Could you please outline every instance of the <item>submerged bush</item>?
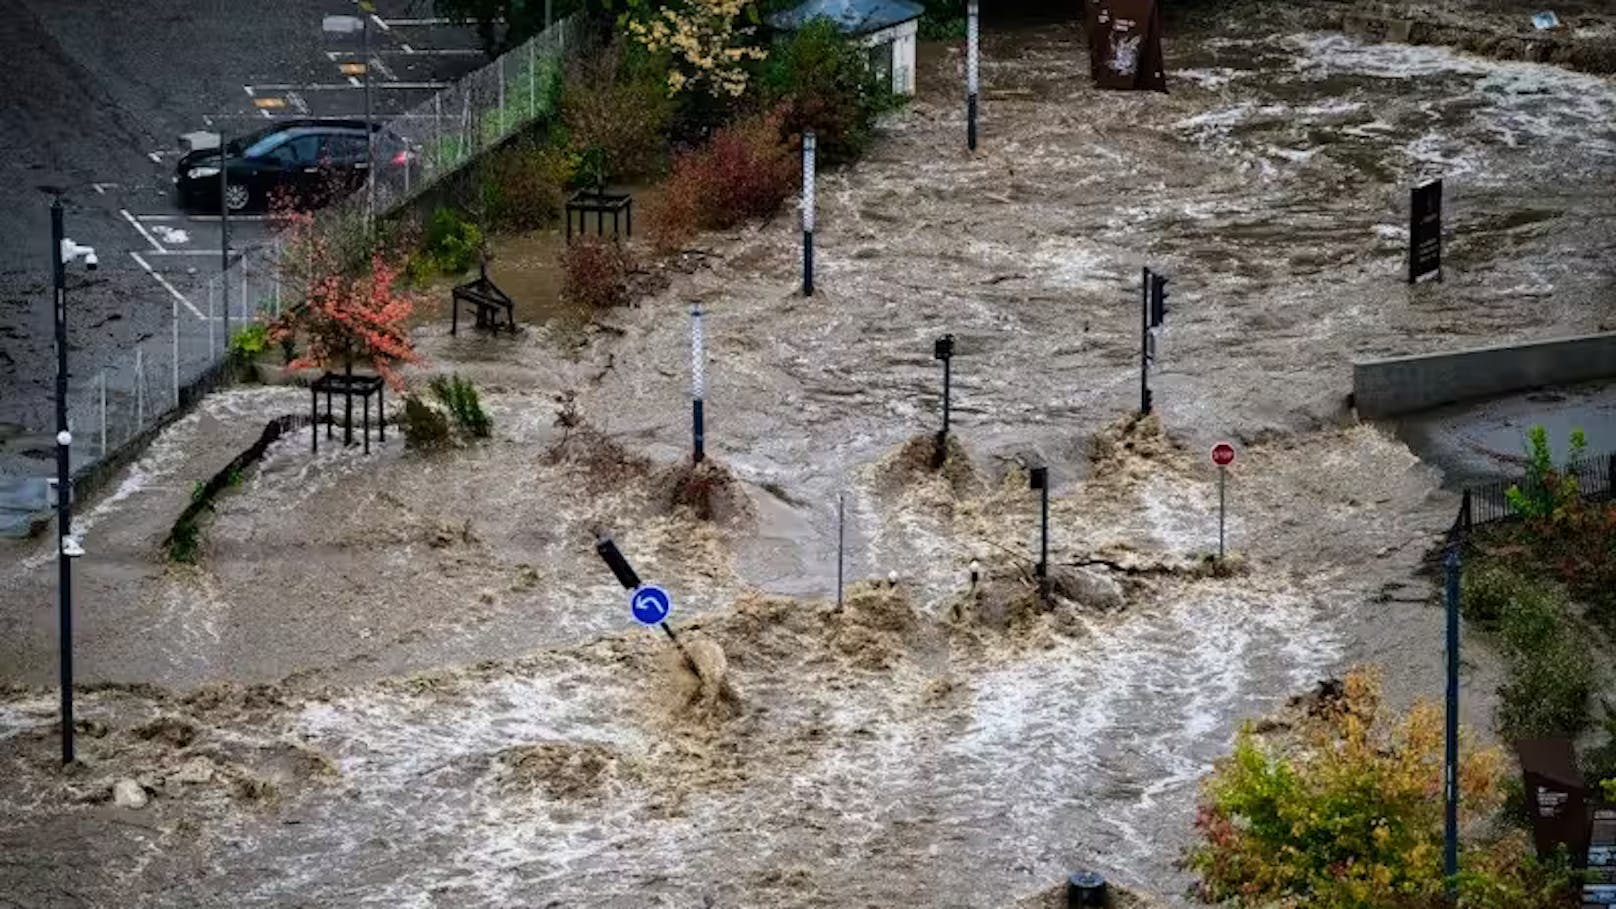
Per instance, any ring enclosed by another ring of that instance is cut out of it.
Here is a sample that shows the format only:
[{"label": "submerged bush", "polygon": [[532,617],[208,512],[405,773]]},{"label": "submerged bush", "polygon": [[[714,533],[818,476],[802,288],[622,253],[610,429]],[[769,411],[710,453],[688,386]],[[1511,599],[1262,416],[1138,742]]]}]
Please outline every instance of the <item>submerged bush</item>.
[{"label": "submerged bush", "polygon": [[461,433],[474,438],[487,438],[491,431],[491,421],[481,406],[479,394],[471,381],[454,374],[447,377],[441,375],[433,377],[429,384],[430,389],[447,410]]},{"label": "submerged bush", "polygon": [[567,81],[561,104],[568,151],[580,156],[592,150],[598,152],[602,182],[615,177],[638,177],[660,173],[666,161],[668,129],[675,105],[667,93],[663,72],[643,49],[626,50],[621,44],[613,44],[597,55],[575,63]]},{"label": "submerged bush", "polygon": [[648,209],[649,233],[654,244],[663,251],[678,249],[700,230],[729,228],[753,218],[772,215],[793,190],[800,178],[800,157],[782,137],[779,115],[750,117],[715,132],[709,144],[677,157],[660,197]]},{"label": "submerged bush", "polygon": [[447,415],[435,409],[415,395],[407,395],[404,400],[402,425],[407,447],[422,450],[430,450],[443,447],[450,439],[450,429]]},{"label": "submerged bush", "polygon": [[628,276],[633,266],[627,251],[615,238],[580,236],[568,245],[562,256],[563,270],[561,296],[571,304],[592,309],[598,309],[624,305],[631,301]]}]

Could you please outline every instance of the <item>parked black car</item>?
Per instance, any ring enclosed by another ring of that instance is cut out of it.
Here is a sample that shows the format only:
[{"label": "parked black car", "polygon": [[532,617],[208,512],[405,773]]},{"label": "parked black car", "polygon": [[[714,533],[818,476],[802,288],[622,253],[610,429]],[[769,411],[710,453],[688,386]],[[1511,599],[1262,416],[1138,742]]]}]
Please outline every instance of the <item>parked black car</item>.
[{"label": "parked black car", "polygon": [[[227,142],[225,164],[227,182],[226,199],[230,211],[262,210],[284,193],[289,202],[300,208],[317,208],[364,186],[366,163],[365,122],[360,120],[286,120],[252,134]],[[188,209],[217,212],[220,204],[219,150],[203,149],[184,155],[177,165],[174,181],[181,206]],[[375,159],[378,168],[412,166],[415,154],[404,140],[377,125]]]}]

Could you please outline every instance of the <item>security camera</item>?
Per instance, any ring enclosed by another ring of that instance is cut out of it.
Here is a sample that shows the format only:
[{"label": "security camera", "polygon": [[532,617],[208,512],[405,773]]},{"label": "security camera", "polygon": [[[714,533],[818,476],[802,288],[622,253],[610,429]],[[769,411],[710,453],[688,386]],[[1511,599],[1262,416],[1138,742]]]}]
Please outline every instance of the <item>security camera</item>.
[{"label": "security camera", "polygon": [[85,253],[85,265],[87,270],[93,271],[97,269],[98,265],[98,259],[93,249]]}]

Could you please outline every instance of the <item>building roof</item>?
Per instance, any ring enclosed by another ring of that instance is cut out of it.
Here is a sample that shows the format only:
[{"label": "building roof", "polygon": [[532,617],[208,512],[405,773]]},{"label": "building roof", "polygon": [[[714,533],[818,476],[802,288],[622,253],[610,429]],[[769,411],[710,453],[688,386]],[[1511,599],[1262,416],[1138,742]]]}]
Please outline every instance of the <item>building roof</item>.
[{"label": "building roof", "polygon": [[925,11],[921,4],[907,0],[806,0],[798,6],[769,17],[770,24],[777,28],[788,30],[799,28],[813,19],[829,18],[844,31],[855,35],[873,32],[919,18]]}]

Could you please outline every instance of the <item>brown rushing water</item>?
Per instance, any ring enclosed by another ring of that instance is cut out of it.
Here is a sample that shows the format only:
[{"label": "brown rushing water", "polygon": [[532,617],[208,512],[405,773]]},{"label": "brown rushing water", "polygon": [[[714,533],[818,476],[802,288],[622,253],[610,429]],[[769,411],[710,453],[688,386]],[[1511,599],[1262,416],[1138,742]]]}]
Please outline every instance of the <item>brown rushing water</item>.
[{"label": "brown rushing water", "polygon": [[[8,892],[50,892],[55,856],[78,842],[119,870],[87,872],[78,887],[142,905],[1000,905],[1081,866],[1174,894],[1188,881],[1172,864],[1188,837],[1198,780],[1241,722],[1351,659],[1384,663],[1395,695],[1440,694],[1439,615],[1389,597],[1419,598],[1413,566],[1453,513],[1436,476],[1395,439],[1349,417],[1350,357],[1572,333],[1610,319],[1611,201],[1600,192],[1616,168],[1616,85],[1598,78],[1414,47],[1360,45],[1335,35],[1262,33],[1236,23],[1171,42],[1172,95],[1107,95],[1089,89],[1076,31],[1055,26],[988,37],[981,155],[964,154],[958,52],[928,48],[920,99],[893,119],[866,160],[821,179],[818,295],[797,296],[798,235],[789,215],[710,240],[711,262],[650,300],[575,334],[539,324],[517,338],[449,338],[443,324],[417,335],[434,365],[463,370],[485,386],[496,438],[450,458],[424,459],[390,445],[369,460],[290,439],[215,517],[202,569],[156,573],[146,567],[162,521],[137,516],[180,501],[202,452],[226,452],[228,416],[297,410],[296,392],[255,389],[222,394],[154,446],[126,497],[91,513],[90,543],[124,554],[120,574],[86,562],[84,600],[140,634],[103,624],[86,642],[86,671],[187,687],[220,679],[288,680],[265,707],[177,705],[137,692],[90,697],[86,714],[110,725],[92,780],[142,760],[163,768],[188,752],[134,746],[129,716],[160,707],[192,716],[205,741],[234,743],[222,760],[285,780],[282,804],[250,809],[208,787],[157,800],[145,845],[68,797],[49,772],[49,697],[25,692],[0,706],[0,747],[24,773],[0,786],[0,845],[35,856]],[[634,467],[612,481],[544,454],[557,441],[554,396],[571,389],[587,422],[657,463],[678,461],[688,446],[687,303],[701,300],[708,315],[709,449],[746,487],[754,516],[718,530],[655,509],[656,476]],[[1104,558],[1157,573],[1111,572],[1128,600],[1121,613],[1066,609],[1010,628],[950,619],[971,558],[1000,573],[1032,550],[1034,504],[1016,462],[1051,465],[1055,561]],[[678,622],[722,644],[741,700],[733,716],[679,707],[681,679],[659,638],[635,627],[588,545],[592,525],[610,528],[641,571],[674,592]],[[1156,401],[1175,446],[1146,435],[1096,462],[1089,445],[1136,404],[1140,265],[1171,274],[1174,307],[1161,342]],[[890,453],[935,423],[939,378],[929,345],[944,330],[957,334],[955,425],[977,468],[971,488],[894,474]],[[1448,180],[1451,272],[1440,288],[1401,285],[1407,185],[1439,173]],[[1182,569],[1215,544],[1216,494],[1204,447],[1219,436],[1240,441],[1229,536],[1252,572],[1231,580],[1197,579]],[[865,590],[847,612],[757,593],[828,595],[834,585],[835,497],[846,491],[853,576],[900,574],[902,598]],[[30,682],[50,679],[49,619],[14,620],[5,655]],[[49,558],[32,552],[0,591],[48,603]],[[510,246],[495,276],[542,300],[544,269]],[[339,775],[281,770],[288,741],[330,757]],[[1494,687],[1480,651],[1472,692]],[[1466,706],[1485,723],[1485,693]]]}]

